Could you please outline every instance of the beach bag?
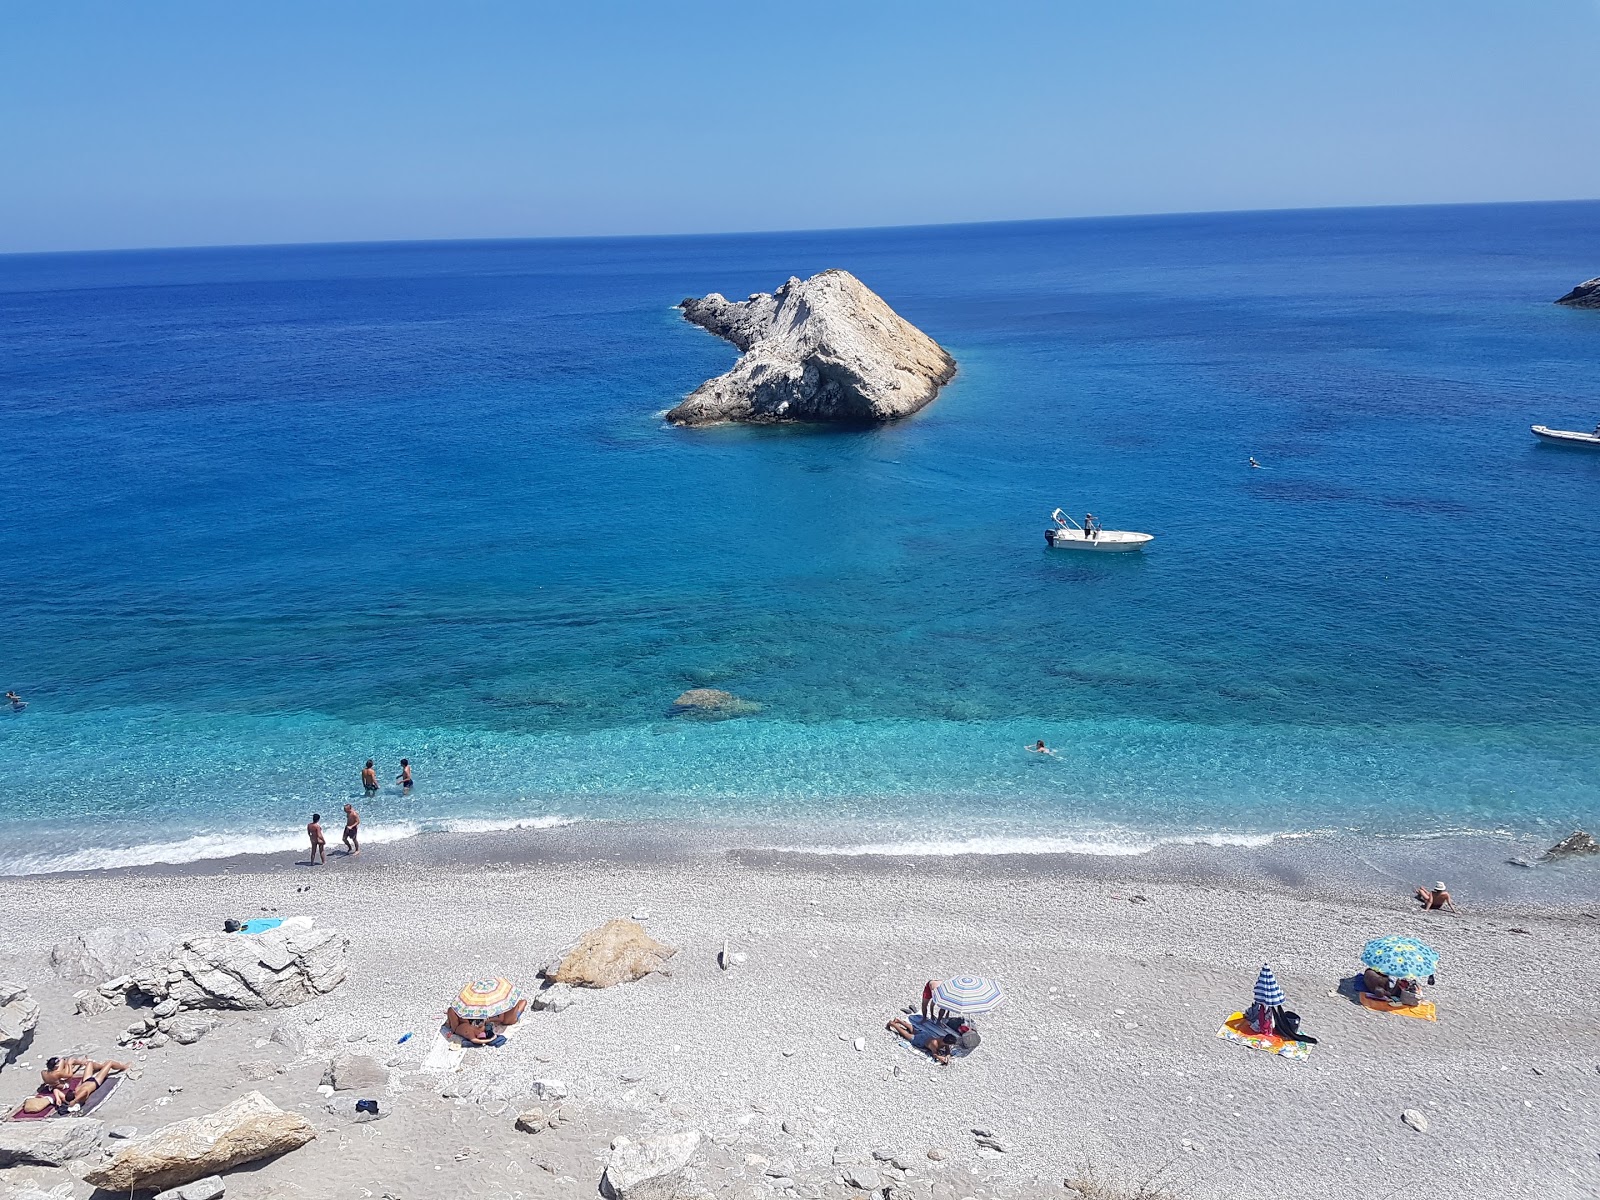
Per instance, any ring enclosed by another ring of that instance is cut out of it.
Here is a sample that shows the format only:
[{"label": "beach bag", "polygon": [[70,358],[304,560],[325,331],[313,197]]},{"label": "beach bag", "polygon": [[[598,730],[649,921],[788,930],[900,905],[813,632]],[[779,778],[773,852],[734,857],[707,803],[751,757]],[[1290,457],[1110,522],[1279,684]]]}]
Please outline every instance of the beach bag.
[{"label": "beach bag", "polygon": [[1276,1016],[1275,1031],[1278,1036],[1291,1039],[1298,1038],[1301,1026],[1301,1019],[1298,1013],[1287,1010],[1280,1010]]}]

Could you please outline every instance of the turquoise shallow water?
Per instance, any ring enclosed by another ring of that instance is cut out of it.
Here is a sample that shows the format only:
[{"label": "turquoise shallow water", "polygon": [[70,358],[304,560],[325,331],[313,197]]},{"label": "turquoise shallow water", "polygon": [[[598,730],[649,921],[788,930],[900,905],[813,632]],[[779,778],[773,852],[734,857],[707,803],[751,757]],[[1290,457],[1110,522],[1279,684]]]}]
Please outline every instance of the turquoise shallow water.
[{"label": "turquoise shallow water", "polygon": [[[714,238],[276,248],[0,258],[0,558],[8,567],[0,675],[31,704],[0,719],[0,871],[124,863],[293,845],[309,808],[338,811],[368,755],[390,779],[409,755],[420,783],[409,797],[390,787],[364,809],[376,835],[561,819],[655,818],[808,829],[817,842],[1136,850],[1162,838],[1248,840],[1285,832],[1561,831],[1600,819],[1594,606],[1600,591],[1600,456],[1536,444],[1530,422],[1586,429],[1599,418],[1600,317],[1548,303],[1588,274],[1600,203],[1231,215]],[[671,311],[683,294],[742,294],[835,264],[853,270],[959,358],[959,378],[918,418],[882,430],[671,430],[658,414],[736,354]],[[1143,556],[1090,560],[1044,550],[1041,529],[1055,504],[1158,535]],[[688,686],[721,686],[762,705],[759,715],[711,723],[669,717],[671,698]],[[1061,749],[1053,760],[1022,752],[1038,736]]]}]

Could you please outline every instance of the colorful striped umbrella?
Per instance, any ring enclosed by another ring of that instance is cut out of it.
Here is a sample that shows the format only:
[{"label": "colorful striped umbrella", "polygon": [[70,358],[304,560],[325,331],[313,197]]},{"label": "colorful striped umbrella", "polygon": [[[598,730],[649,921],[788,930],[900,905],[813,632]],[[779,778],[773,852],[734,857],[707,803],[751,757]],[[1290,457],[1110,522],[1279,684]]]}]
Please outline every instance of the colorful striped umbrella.
[{"label": "colorful striped umbrella", "polygon": [[1003,990],[997,982],[981,977],[964,975],[943,980],[933,989],[932,1002],[955,1013],[972,1015],[986,1013],[999,1006],[1004,1000]]},{"label": "colorful striped umbrella", "polygon": [[1393,979],[1419,978],[1436,974],[1439,954],[1429,946],[1412,937],[1401,935],[1391,935],[1373,939],[1366,944],[1362,952],[1361,962]]},{"label": "colorful striped umbrella", "polygon": [[1286,1002],[1286,998],[1277,981],[1269,965],[1263,964],[1254,987],[1253,997],[1256,1002],[1266,1007],[1282,1007]]},{"label": "colorful striped umbrella", "polygon": [[521,989],[504,978],[478,979],[465,985],[460,991],[453,1007],[461,1018],[468,1020],[487,1020],[503,1014],[513,1009],[521,999]]}]

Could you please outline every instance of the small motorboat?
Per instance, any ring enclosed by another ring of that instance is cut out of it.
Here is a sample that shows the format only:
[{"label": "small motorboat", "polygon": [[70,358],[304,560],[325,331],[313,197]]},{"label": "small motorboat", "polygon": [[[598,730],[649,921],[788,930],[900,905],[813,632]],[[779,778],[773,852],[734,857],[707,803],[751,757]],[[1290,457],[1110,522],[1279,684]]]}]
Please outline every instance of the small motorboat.
[{"label": "small motorboat", "polygon": [[1540,438],[1553,443],[1600,448],[1600,425],[1591,433],[1552,429],[1543,425],[1536,425],[1531,426],[1532,432]]},{"label": "small motorboat", "polygon": [[1098,523],[1088,516],[1085,524],[1080,524],[1057,508],[1051,515],[1054,525],[1046,529],[1044,536],[1048,547],[1055,549],[1102,552],[1118,552],[1139,550],[1153,539],[1153,535],[1139,532],[1101,529]]}]

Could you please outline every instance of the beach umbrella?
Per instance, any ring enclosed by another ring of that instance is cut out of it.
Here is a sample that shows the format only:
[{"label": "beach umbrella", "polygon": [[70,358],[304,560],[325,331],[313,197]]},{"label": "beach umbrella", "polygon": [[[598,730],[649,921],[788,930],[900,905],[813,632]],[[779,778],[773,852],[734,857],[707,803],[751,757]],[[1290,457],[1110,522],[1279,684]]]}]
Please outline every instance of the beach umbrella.
[{"label": "beach umbrella", "polygon": [[986,1013],[1000,1005],[1004,999],[1003,990],[997,982],[981,977],[965,975],[942,980],[932,991],[932,1000],[934,1004],[959,1014],[972,1015]]},{"label": "beach umbrella", "polygon": [[1361,955],[1362,963],[1394,979],[1408,978],[1415,979],[1435,974],[1438,966],[1438,953],[1429,946],[1412,937],[1401,935],[1391,935],[1372,939],[1366,944]]},{"label": "beach umbrella", "polygon": [[521,998],[520,988],[503,978],[474,980],[462,987],[453,1006],[461,1018],[474,1021],[487,1020],[503,1014],[513,1009]]},{"label": "beach umbrella", "polygon": [[1263,964],[1254,987],[1253,997],[1256,1002],[1267,1007],[1282,1007],[1286,1002],[1286,998],[1269,965]]}]

